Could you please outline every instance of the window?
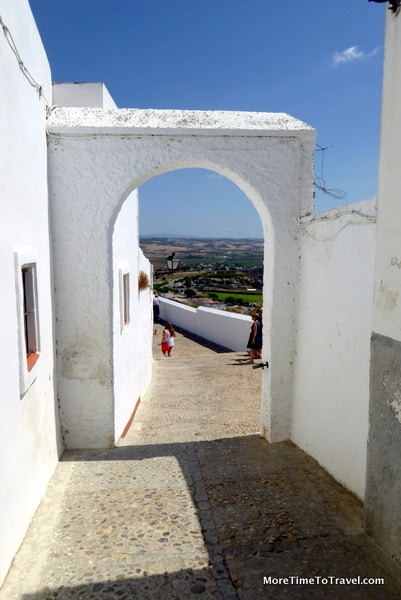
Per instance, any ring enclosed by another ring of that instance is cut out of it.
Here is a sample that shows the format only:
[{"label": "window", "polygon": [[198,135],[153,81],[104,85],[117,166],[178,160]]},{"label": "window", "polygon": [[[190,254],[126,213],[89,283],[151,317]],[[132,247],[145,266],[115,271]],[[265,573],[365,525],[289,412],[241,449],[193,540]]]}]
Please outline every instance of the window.
[{"label": "window", "polygon": [[36,265],[27,265],[22,268],[23,307],[24,315],[24,328],[25,348],[28,371],[31,371],[39,356],[37,307],[36,280]]},{"label": "window", "polygon": [[38,374],[37,364],[40,354],[40,335],[38,301],[37,266],[36,253],[30,248],[22,248],[14,253],[17,311],[17,315],[19,358],[20,395],[23,396],[35,380]]},{"label": "window", "polygon": [[130,276],[129,267],[126,263],[119,267],[119,292],[120,314],[120,330],[121,332],[129,325],[130,321]]},{"label": "window", "polygon": [[125,273],[123,276],[123,323],[125,327],[130,321],[130,305],[129,307],[130,296],[129,273]]}]

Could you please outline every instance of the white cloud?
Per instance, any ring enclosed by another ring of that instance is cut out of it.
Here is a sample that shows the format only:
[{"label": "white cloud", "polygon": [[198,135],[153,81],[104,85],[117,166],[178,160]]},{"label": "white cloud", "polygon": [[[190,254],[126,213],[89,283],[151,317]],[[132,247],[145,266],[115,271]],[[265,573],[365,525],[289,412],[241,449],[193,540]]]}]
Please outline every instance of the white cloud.
[{"label": "white cloud", "polygon": [[353,46],[340,52],[335,52],[332,61],[332,65],[336,66],[343,63],[353,62],[353,61],[371,57],[377,55],[379,51],[379,47],[374,48],[370,53],[365,53],[357,46]]}]

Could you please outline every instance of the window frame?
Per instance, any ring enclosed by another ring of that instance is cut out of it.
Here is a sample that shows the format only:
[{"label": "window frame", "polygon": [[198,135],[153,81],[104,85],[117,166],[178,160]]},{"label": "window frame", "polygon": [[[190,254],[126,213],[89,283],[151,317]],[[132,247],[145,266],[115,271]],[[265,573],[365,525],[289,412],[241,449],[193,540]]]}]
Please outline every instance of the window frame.
[{"label": "window frame", "polygon": [[39,356],[39,343],[38,320],[37,284],[36,264],[22,265],[21,271],[23,282],[23,299],[24,321],[24,330],[25,348],[28,372],[32,369]]},{"label": "window frame", "polygon": [[119,285],[120,307],[120,329],[121,333],[128,327],[131,321],[131,312],[130,308],[131,300],[131,277],[130,270],[128,265],[124,265],[119,267]]},{"label": "window frame", "polygon": [[33,250],[25,249],[14,252],[18,329],[20,396],[25,394],[37,377],[38,373],[37,365],[41,354],[38,291],[38,285],[37,262],[36,254]]}]

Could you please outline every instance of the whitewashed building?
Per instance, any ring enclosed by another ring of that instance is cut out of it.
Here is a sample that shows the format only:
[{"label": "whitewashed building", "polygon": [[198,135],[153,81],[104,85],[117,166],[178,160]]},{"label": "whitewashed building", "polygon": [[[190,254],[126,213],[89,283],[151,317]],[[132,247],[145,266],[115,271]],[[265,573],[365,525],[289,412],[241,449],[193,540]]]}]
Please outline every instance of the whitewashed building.
[{"label": "whitewashed building", "polygon": [[[1,304],[3,310],[0,379],[0,584],[4,578],[65,447],[72,447],[79,432],[78,422],[85,423],[85,437],[79,440],[84,447],[96,445],[111,446],[122,435],[149,380],[151,372],[151,339],[152,333],[150,287],[138,288],[138,277],[142,273],[150,284],[150,265],[138,247],[138,194],[134,191],[116,214],[108,235],[108,293],[103,297],[101,292],[88,313],[79,314],[80,300],[88,286],[97,285],[89,279],[80,287],[75,286],[74,263],[66,265],[64,271],[54,268],[52,248],[60,244],[52,224],[50,186],[52,177],[48,169],[47,126],[50,106],[54,103],[116,108],[103,84],[57,85],[52,88],[49,64],[27,0],[0,0],[1,31],[0,36],[0,181],[0,250]],[[63,323],[68,319],[81,318],[81,338],[76,338],[75,349],[62,361],[56,361],[56,341]],[[83,377],[90,382],[84,394],[80,391],[82,375],[80,364],[80,346],[89,346],[92,352],[93,369]],[[105,344],[109,350],[107,365],[102,365],[102,311],[111,311],[110,327]],[[67,374],[73,403],[67,408],[59,402],[61,372]],[[104,413],[94,398],[97,388],[109,388],[113,402]],[[86,255],[86,237],[95,233],[84,226],[80,239],[78,263]],[[54,294],[55,286],[65,284],[67,291],[64,296]],[[71,429],[71,413],[75,413],[75,429]],[[92,414],[103,415],[95,423]],[[90,223],[88,214],[83,223]]]},{"label": "whitewashed building", "polygon": [[370,392],[367,473],[365,501],[366,529],[370,536],[401,564],[401,345],[401,171],[399,165],[399,157],[401,149],[401,7],[394,12],[387,9],[381,133],[377,211],[377,248],[375,262],[375,288],[370,360]]},{"label": "whitewashed building", "polygon": [[[156,174],[187,167],[209,168],[229,178],[244,191],[260,215],[265,235],[264,289],[265,354],[271,368],[264,371],[261,404],[261,434],[272,442],[290,438],[365,502],[367,532],[401,564],[401,403],[400,399],[401,315],[401,210],[398,153],[401,137],[401,117],[397,108],[401,94],[401,15],[387,11],[385,71],[377,217],[375,201],[363,202],[320,215],[312,214],[312,159],[316,134],[311,127],[284,114],[118,110],[103,84],[58,84],[52,88],[50,68],[27,0],[0,0],[1,33],[0,38],[0,182],[0,270],[3,317],[1,358],[0,449],[0,581],[3,580],[64,448],[109,447],[122,435],[151,376],[151,270],[138,245],[138,187]],[[201,319],[207,319],[207,309],[202,309]]]},{"label": "whitewashed building", "polygon": [[[0,4],[0,15],[3,28],[0,32],[0,134],[0,267],[2,315],[0,357],[0,465],[0,582],[5,575],[48,484],[63,448],[60,433],[57,404],[54,349],[54,307],[50,252],[47,171],[46,104],[51,101],[51,72],[38,32],[26,1],[2,0]],[[22,57],[29,57],[29,73],[41,85],[40,90],[19,66],[13,50],[14,45]]]}]

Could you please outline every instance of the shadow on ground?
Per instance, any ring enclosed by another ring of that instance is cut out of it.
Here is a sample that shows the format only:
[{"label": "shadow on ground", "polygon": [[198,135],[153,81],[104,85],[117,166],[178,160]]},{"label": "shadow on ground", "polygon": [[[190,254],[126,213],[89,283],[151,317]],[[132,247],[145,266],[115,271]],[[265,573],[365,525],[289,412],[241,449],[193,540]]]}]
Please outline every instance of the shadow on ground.
[{"label": "shadow on ground", "polygon": [[171,359],[160,356],[161,324],[155,324],[153,381],[141,402],[130,430],[115,449],[67,451],[63,456],[9,575],[0,600],[67,600],[78,599],[129,600],[256,600],[260,599],[395,600],[401,599],[401,579],[399,571],[364,535],[363,505],[290,441],[270,445],[256,433],[259,427],[262,369],[253,370],[246,352],[233,353],[181,330]]},{"label": "shadow on ground", "polygon": [[[130,494],[129,482],[137,489],[136,480],[141,463],[170,457],[177,461],[193,502],[206,550],[207,561],[203,568],[177,568],[156,573],[138,567],[138,562],[129,552],[121,559],[121,572],[111,578],[97,578],[88,570],[81,585],[50,588],[23,596],[24,600],[37,600],[82,598],[183,600],[193,598],[226,600],[284,599],[327,599],[400,600],[401,588],[394,565],[375,549],[363,533],[363,508],[361,503],[338,484],[309,457],[291,443],[269,444],[257,435],[209,441],[120,447],[109,450],[85,451],[67,451],[62,462],[73,462],[79,471],[80,463],[98,462],[96,488],[105,503],[105,516],[114,508],[107,501],[107,496],[113,497],[114,490],[110,490],[107,475],[115,464],[126,461],[120,484]],[[103,545],[105,554],[110,561],[128,541],[134,548],[140,542],[134,518],[130,518],[126,529],[111,533]],[[173,524],[179,517],[166,502],[164,531],[159,540],[160,558],[174,555]],[[79,543],[65,551],[76,553],[75,560],[87,560],[91,549]],[[142,493],[153,505],[157,504],[157,490],[145,486]],[[384,583],[362,584],[363,578],[384,578]],[[196,531],[188,531],[190,543],[196,538]]]}]

